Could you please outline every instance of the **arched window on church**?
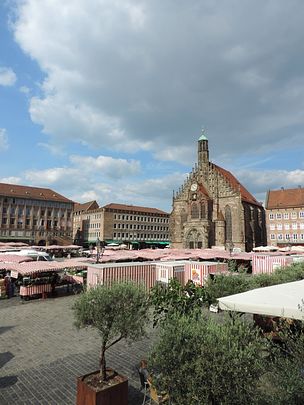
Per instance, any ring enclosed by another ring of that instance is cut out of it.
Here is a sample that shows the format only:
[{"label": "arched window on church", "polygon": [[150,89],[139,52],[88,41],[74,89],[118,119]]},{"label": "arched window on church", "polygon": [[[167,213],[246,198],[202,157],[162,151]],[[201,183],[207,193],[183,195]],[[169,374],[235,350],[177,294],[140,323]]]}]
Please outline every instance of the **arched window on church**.
[{"label": "arched window on church", "polygon": [[232,242],[232,219],[231,210],[230,206],[227,205],[225,208],[225,219],[226,225],[225,232],[226,242]]},{"label": "arched window on church", "polygon": [[206,206],[205,202],[202,202],[201,205],[201,219],[206,219]]},{"label": "arched window on church", "polygon": [[191,218],[194,219],[198,219],[199,217],[199,212],[198,205],[197,203],[193,203],[191,207]]}]

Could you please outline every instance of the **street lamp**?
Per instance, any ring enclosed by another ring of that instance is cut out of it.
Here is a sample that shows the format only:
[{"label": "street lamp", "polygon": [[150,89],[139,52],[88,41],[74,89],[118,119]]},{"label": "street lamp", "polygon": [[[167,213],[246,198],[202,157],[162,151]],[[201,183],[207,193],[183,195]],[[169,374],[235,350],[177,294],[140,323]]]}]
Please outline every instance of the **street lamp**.
[{"label": "street lamp", "polygon": [[98,236],[96,242],[97,255],[96,260],[96,264],[98,264],[100,260],[100,256],[101,258],[104,252],[104,248],[101,244],[101,242]]},{"label": "street lamp", "polygon": [[226,244],[226,250],[228,250],[230,255],[230,257],[231,257],[234,247],[234,245],[232,241],[228,241]]}]

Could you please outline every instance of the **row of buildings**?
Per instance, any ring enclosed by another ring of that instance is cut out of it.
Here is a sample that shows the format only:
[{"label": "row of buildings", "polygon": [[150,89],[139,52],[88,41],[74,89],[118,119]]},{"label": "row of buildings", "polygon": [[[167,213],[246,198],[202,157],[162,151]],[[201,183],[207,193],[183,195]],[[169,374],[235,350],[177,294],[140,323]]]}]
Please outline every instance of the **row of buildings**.
[{"label": "row of buildings", "polygon": [[198,160],[185,182],[173,196],[171,215],[160,209],[113,203],[100,207],[96,201],[78,204],[50,189],[0,183],[0,241],[20,241],[32,244],[66,244],[77,243],[85,246],[96,243],[97,239],[107,243],[124,243],[135,248],[150,246],[165,246],[169,243],[175,248],[203,248],[215,246],[222,246],[229,250],[236,249],[249,252],[255,247],[267,244],[283,246],[290,244],[304,244],[304,188],[268,191],[265,207],[237,180],[233,174],[209,160],[209,151],[208,140],[204,131],[198,141]]}]

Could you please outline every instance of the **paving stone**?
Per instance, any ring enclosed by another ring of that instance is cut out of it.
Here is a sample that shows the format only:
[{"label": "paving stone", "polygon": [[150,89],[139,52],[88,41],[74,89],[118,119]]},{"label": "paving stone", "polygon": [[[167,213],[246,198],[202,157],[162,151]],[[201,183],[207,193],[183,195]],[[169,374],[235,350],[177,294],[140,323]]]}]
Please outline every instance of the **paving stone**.
[{"label": "paving stone", "polygon": [[[0,349],[3,355],[0,369],[0,405],[20,405],[25,404],[36,405],[64,405],[75,404],[76,386],[76,377],[98,369],[98,357],[100,349],[100,338],[97,332],[93,330],[77,330],[73,324],[72,305],[76,298],[75,295],[46,300],[33,300],[23,303],[17,298],[0,301]],[[129,405],[138,405],[142,403],[143,395],[140,391],[140,385],[134,367],[140,359],[146,357],[155,333],[151,330],[148,337],[131,345],[126,342],[120,342],[109,350],[107,358],[108,365],[125,375],[129,378]]]}]

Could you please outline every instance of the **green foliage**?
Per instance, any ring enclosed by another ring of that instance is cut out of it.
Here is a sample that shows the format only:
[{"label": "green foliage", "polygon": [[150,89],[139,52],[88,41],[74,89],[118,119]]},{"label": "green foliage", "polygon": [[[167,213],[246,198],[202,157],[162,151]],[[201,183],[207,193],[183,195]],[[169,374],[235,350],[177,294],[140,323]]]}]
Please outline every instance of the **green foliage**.
[{"label": "green foliage", "polygon": [[216,302],[217,298],[226,296],[246,291],[251,289],[251,277],[245,274],[231,274],[227,275],[223,274],[218,274],[214,279],[208,278],[208,279],[205,285],[205,298],[209,305]]},{"label": "green foliage", "polygon": [[297,333],[292,333],[287,329],[284,330],[281,335],[282,343],[280,348],[273,348],[273,362],[269,364],[268,372],[264,379],[264,383],[262,387],[264,391],[263,395],[265,404],[281,405],[290,404],[304,404],[304,338],[303,329]]},{"label": "green foliage", "polygon": [[290,282],[304,279],[304,263],[297,263],[284,268],[280,268],[270,274],[261,274],[250,276],[243,273],[236,274],[234,273],[226,275],[222,274],[217,275],[213,280],[209,278],[205,285],[205,298],[209,305],[216,302],[217,298],[244,292],[252,289]]},{"label": "green foliage", "polygon": [[105,372],[106,368],[105,353],[107,349],[122,339],[133,340],[140,338],[145,334],[145,328],[148,321],[148,300],[144,287],[139,287],[131,283],[118,283],[108,287],[99,285],[81,294],[75,303],[73,307],[75,319],[75,324],[78,328],[87,327],[96,328],[100,334],[102,343],[100,361],[100,366],[102,373],[102,378],[106,378]]},{"label": "green foliage", "polygon": [[263,351],[267,346],[266,340],[260,337],[258,330],[238,319],[227,319],[222,323],[217,323],[210,319],[205,319],[201,314],[197,314],[197,318],[177,315],[170,318],[163,326],[159,342],[154,347],[150,357],[150,361],[153,373],[153,382],[159,390],[169,392],[172,402],[180,405],[239,404],[249,404],[259,403],[259,380],[264,371],[264,362],[262,356]]},{"label": "green foliage", "polygon": [[161,284],[157,284],[151,289],[150,296],[150,302],[154,309],[153,318],[153,327],[159,322],[162,322],[176,313],[181,315],[190,314],[194,309],[202,307],[204,299],[204,289],[190,281],[183,287],[178,280],[173,278],[169,282],[168,286]]}]

